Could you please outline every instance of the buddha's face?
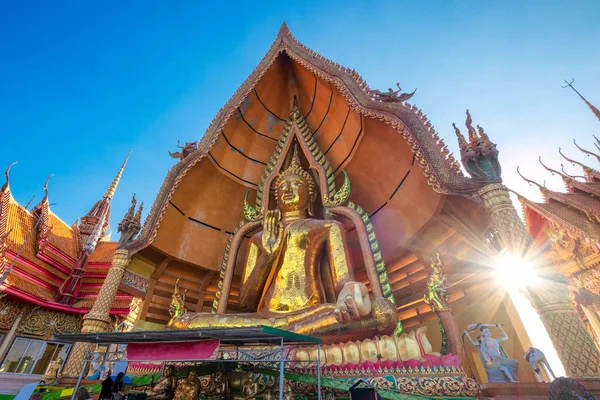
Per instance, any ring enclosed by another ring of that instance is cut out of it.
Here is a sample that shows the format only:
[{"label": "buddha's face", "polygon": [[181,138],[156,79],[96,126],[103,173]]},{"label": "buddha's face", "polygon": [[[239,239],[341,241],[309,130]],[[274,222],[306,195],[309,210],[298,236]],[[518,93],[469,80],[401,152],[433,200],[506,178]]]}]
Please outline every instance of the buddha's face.
[{"label": "buddha's face", "polygon": [[279,208],[282,213],[299,211],[304,212],[307,210],[310,203],[309,188],[308,184],[305,179],[297,175],[290,175],[281,178],[277,187],[277,203]]}]

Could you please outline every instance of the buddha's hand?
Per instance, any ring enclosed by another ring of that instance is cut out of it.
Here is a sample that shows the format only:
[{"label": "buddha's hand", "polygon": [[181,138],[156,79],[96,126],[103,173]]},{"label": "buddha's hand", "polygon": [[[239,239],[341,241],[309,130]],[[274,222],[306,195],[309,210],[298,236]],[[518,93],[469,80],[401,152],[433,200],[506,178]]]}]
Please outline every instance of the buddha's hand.
[{"label": "buddha's hand", "polygon": [[277,255],[282,242],[283,230],[280,220],[280,210],[271,210],[266,213],[263,225],[262,240],[262,245],[264,250],[270,258],[271,257]]},{"label": "buddha's hand", "polygon": [[347,323],[351,321],[359,320],[371,313],[371,300],[369,296],[367,287],[363,284],[358,282],[347,282],[339,293],[334,314],[339,323]]}]

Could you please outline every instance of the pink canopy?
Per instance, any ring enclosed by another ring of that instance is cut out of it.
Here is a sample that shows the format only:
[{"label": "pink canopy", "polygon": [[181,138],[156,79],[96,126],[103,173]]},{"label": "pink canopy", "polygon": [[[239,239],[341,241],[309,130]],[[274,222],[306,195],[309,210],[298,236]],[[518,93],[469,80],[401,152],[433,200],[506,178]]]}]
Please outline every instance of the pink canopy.
[{"label": "pink canopy", "polygon": [[129,343],[127,346],[127,361],[190,361],[213,360],[217,359],[220,342],[219,338],[205,341],[185,342],[144,343]]}]

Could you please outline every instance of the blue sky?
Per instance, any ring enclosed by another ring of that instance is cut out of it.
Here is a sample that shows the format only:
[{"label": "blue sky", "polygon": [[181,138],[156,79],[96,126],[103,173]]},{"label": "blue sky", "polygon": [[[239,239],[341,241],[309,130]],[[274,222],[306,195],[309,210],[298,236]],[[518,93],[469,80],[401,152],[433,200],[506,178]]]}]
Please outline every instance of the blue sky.
[{"label": "blue sky", "polygon": [[600,134],[600,122],[572,92],[560,88],[563,79],[573,77],[579,90],[600,108],[600,30],[598,1],[394,1],[160,2],[3,2],[0,6],[0,127],[1,131],[0,168],[18,160],[11,174],[11,187],[16,200],[25,205],[34,194],[34,203],[41,199],[44,179],[51,173],[50,196],[54,211],[69,224],[85,214],[104,192],[130,148],[133,152],[113,203],[111,225],[114,229],[128,206],[133,192],[149,208],[173,161],[166,151],[173,151],[177,142],[199,140],[215,114],[254,68],[272,42],[283,19],[300,41],[336,62],[357,69],[373,88],[386,89],[399,81],[404,89],[419,88],[413,102],[423,109],[456,155],[457,147],[451,123],[464,126],[464,109],[469,108],[474,118],[498,144],[505,182],[512,188],[538,201],[540,193],[515,177],[518,164],[524,173],[560,190],[561,180],[544,172],[537,162],[538,154],[555,167],[560,167],[557,149],[560,145],[568,154],[595,166],[596,162],[580,154],[571,143],[572,138],[591,149],[593,134]]}]

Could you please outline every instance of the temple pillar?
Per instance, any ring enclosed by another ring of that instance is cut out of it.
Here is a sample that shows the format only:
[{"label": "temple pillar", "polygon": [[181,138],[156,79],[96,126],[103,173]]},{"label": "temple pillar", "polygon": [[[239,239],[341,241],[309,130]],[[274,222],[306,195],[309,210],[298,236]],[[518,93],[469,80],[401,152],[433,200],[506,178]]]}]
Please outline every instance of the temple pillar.
[{"label": "temple pillar", "polygon": [[[532,304],[537,311],[561,360],[568,376],[580,378],[600,376],[600,354],[574,307],[569,295],[568,282],[566,278],[552,271],[548,273],[543,272],[544,281],[536,287],[527,287],[527,293]],[[479,192],[482,197],[492,225],[504,249],[510,254],[521,259],[536,250],[533,241],[525,225],[518,215],[510,199],[508,189],[503,184],[495,183],[484,186]]]},{"label": "temple pillar", "polygon": [[[123,249],[116,249],[113,257],[112,264],[92,308],[83,318],[82,333],[86,333],[105,332],[111,330],[111,318],[109,312],[123,276],[126,268],[130,260],[128,251]],[[89,343],[75,343],[71,351],[64,368],[63,375],[67,377],[77,377],[81,372],[85,358],[85,352],[93,351],[94,345]]]},{"label": "temple pillar", "polygon": [[[600,305],[596,304],[587,306],[581,305],[581,307],[585,314],[596,337],[596,338],[600,338],[600,318],[598,314],[598,310],[600,310]],[[600,343],[596,344],[600,345]]]},{"label": "temple pillar", "polygon": [[519,216],[510,198],[508,190],[506,186],[500,183],[489,184],[480,189],[479,194],[483,198],[485,209],[487,210],[492,226],[498,235],[498,239],[504,249],[510,254],[521,258],[526,254],[533,245],[533,241],[525,225]]}]

